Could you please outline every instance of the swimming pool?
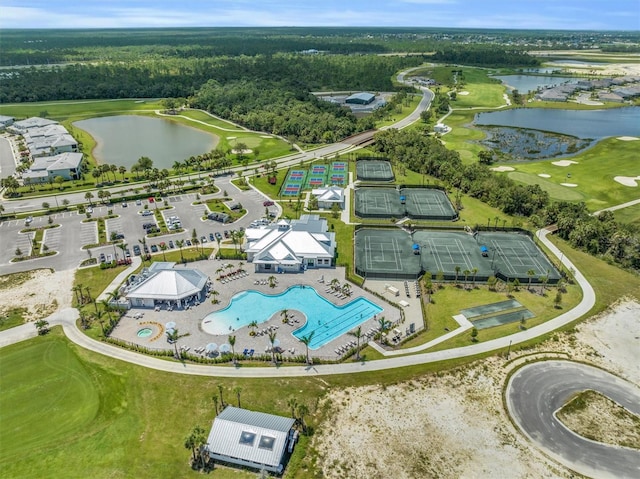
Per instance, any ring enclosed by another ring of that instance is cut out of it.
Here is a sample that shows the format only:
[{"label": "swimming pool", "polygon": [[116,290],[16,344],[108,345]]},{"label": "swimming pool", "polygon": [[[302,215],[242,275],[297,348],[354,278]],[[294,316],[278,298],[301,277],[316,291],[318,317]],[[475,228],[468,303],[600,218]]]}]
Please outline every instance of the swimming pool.
[{"label": "swimming pool", "polygon": [[202,328],[206,333],[218,335],[225,335],[250,324],[254,319],[259,324],[268,320],[275,314],[280,312],[284,309],[301,311],[306,317],[306,323],[300,328],[292,332],[293,336],[298,339],[313,333],[313,337],[308,349],[315,350],[354,328],[383,311],[381,307],[362,297],[357,298],[342,306],[337,306],[320,295],[313,287],[294,286],[277,295],[267,295],[257,291],[247,291],[236,294],[232,299],[230,305],[222,310],[211,313],[203,319]]}]

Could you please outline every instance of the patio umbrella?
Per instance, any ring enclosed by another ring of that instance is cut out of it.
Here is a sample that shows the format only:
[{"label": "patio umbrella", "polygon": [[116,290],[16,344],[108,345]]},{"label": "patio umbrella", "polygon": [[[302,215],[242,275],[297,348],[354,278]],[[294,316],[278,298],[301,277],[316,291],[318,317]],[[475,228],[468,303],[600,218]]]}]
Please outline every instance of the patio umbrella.
[{"label": "patio umbrella", "polygon": [[173,334],[175,330],[174,328],[167,328],[166,330],[166,334],[169,335]]},{"label": "patio umbrella", "polygon": [[273,347],[278,347],[280,344],[280,340],[276,338],[273,343]]},{"label": "patio umbrella", "polygon": [[219,350],[222,353],[227,353],[231,351],[231,346],[228,344],[227,343],[220,345]]},{"label": "patio umbrella", "polygon": [[217,345],[216,343],[210,343],[206,345],[206,352],[212,352],[216,350],[218,346]]},{"label": "patio umbrella", "polygon": [[171,322],[167,322],[165,325],[165,327],[167,330],[171,329],[175,329],[176,327],[176,323],[172,321]]}]

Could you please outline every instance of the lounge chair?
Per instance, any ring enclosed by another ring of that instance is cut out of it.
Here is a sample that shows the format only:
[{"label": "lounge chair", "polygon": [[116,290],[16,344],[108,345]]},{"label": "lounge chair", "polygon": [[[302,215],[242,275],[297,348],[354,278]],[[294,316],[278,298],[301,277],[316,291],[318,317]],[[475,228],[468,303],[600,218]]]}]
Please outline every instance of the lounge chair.
[{"label": "lounge chair", "polygon": [[245,356],[247,355],[249,351],[248,348],[245,348],[243,351],[243,355]]},{"label": "lounge chair", "polygon": [[255,351],[254,349],[250,349],[249,354],[250,358],[251,357],[253,356]]}]

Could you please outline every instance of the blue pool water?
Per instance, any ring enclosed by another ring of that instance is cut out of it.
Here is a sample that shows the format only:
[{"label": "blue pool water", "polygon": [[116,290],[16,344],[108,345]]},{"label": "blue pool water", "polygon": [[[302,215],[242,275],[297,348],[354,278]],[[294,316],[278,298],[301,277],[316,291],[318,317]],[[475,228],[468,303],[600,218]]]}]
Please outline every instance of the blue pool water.
[{"label": "blue pool water", "polygon": [[275,314],[280,312],[284,309],[301,311],[306,317],[306,324],[291,333],[298,339],[313,333],[313,337],[308,349],[317,349],[338,337],[355,328],[375,315],[381,313],[383,309],[365,298],[359,297],[342,306],[335,305],[318,294],[314,288],[310,287],[295,286],[278,295],[267,295],[257,291],[247,291],[239,293],[233,297],[229,306],[222,310],[211,313],[204,318],[202,325],[204,331],[210,334],[226,335],[255,321],[259,324],[268,320]]}]

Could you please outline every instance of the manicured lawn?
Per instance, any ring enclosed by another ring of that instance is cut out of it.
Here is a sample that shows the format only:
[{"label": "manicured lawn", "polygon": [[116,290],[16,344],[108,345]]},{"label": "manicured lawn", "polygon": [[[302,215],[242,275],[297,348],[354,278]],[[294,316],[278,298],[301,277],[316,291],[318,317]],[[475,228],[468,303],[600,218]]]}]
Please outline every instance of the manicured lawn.
[{"label": "manicured lawn", "polygon": [[125,114],[129,112],[135,112],[154,111],[162,108],[158,100],[146,100],[125,99],[121,100],[95,100],[61,101],[26,103],[0,105],[0,114],[23,118],[34,116],[41,116],[41,112],[48,112],[48,118],[58,121],[63,121],[69,118],[76,120],[95,116],[118,114]]},{"label": "manicured lawn", "polygon": [[640,204],[632,206],[614,211],[614,216],[617,221],[622,223],[626,223],[640,227]]},{"label": "manicured lawn", "polygon": [[[549,160],[527,163],[511,164],[517,171],[509,173],[510,178],[526,183],[538,182],[535,178],[540,178],[540,186],[549,192],[550,196],[555,199],[566,199],[570,201],[585,201],[588,208],[592,211],[633,200],[638,198],[638,188],[625,186],[615,181],[614,176],[638,176],[638,170],[637,166],[639,141],[624,141],[613,138],[602,141],[592,148],[569,159],[578,163],[565,166],[552,165],[555,160]],[[560,183],[571,183],[579,185],[574,188],[562,187]],[[547,179],[538,177],[539,174],[547,174],[551,177]]]},{"label": "manicured lawn", "polygon": [[5,330],[24,324],[24,318],[23,316],[26,311],[26,308],[12,308],[8,310],[0,313],[0,331]]},{"label": "manicured lawn", "polygon": [[397,112],[395,111],[389,114],[389,115],[386,119],[376,122],[375,128],[379,128],[390,125],[400,120],[408,115],[415,110],[422,98],[422,94],[418,95],[411,95],[409,103],[407,106],[401,104],[401,112]]},{"label": "manicured lawn", "polygon": [[[222,385],[224,400],[238,406],[234,387],[241,387],[241,406],[286,416],[290,414],[287,401],[290,396],[305,404],[315,413],[315,400],[325,391],[325,385],[315,379],[277,379],[244,381],[175,375],[154,371],[94,354],[72,345],[63,337],[60,328],[54,328],[49,335],[3,348],[0,352],[0,386],[3,392],[0,396],[0,469],[4,478],[41,477],[44,470],[50,478],[86,477],[99,478],[128,477],[146,478],[169,477],[199,477],[188,465],[190,451],[184,448],[184,439],[197,424],[208,430],[215,415],[212,396],[218,394],[217,384]],[[257,474],[221,468],[209,475],[215,478],[252,478]],[[306,437],[297,446],[292,462],[299,465],[305,459]],[[302,471],[297,477],[306,477]]]},{"label": "manicured lawn", "polygon": [[[456,100],[450,102],[450,106],[454,109],[476,107],[496,107],[505,104],[503,95],[507,89],[497,80],[489,77],[485,69],[481,69],[466,67],[459,67],[462,71],[462,80],[458,88],[459,92],[456,96]],[[461,95],[460,91],[465,91],[469,93],[468,95]]]}]

